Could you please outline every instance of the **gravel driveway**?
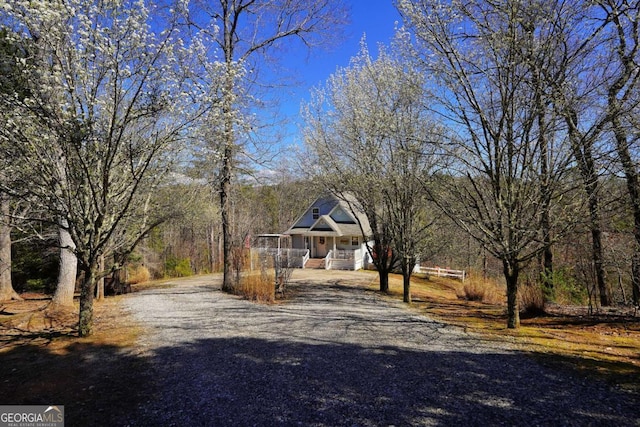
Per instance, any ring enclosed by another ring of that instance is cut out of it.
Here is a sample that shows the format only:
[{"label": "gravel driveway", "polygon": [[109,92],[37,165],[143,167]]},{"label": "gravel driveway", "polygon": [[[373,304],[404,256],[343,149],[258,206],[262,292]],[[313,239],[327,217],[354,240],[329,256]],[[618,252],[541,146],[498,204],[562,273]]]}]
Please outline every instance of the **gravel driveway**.
[{"label": "gravel driveway", "polygon": [[179,286],[140,292],[124,300],[130,312],[148,329],[139,342],[152,362],[156,392],[139,412],[126,421],[132,425],[183,426],[249,426],[292,425],[315,426],[547,425],[593,425],[640,426],[640,404],[637,396],[604,384],[541,365],[527,355],[497,343],[466,334],[462,329],[433,321],[392,300],[353,285],[376,279],[368,273],[315,271],[310,275],[301,270],[293,272],[295,295],[286,302],[274,305],[259,305],[219,292],[221,277],[214,276],[181,282]]}]

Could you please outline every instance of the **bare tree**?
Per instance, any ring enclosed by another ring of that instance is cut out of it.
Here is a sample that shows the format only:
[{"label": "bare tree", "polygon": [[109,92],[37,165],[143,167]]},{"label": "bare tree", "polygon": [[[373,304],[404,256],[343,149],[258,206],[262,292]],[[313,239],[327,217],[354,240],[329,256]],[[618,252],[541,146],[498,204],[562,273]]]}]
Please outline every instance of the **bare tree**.
[{"label": "bare tree", "polygon": [[606,112],[617,155],[626,181],[629,201],[633,214],[634,223],[633,232],[635,243],[633,250],[632,265],[633,301],[636,305],[640,305],[640,176],[636,151],[639,140],[637,115],[640,98],[639,90],[640,78],[640,31],[639,27],[640,6],[636,1],[618,0],[605,0],[596,2],[600,13],[593,18],[607,24],[605,51],[610,53],[609,62],[604,69],[607,105]]},{"label": "bare tree", "polygon": [[598,88],[601,83],[598,70],[602,65],[592,55],[601,50],[603,27],[599,21],[589,18],[594,5],[590,2],[577,2],[569,3],[553,0],[544,2],[545,10],[550,11],[544,19],[548,34],[547,43],[548,48],[541,71],[541,81],[548,90],[555,109],[563,120],[575,162],[582,179],[584,191],[587,197],[588,219],[591,236],[593,269],[600,298],[600,304],[604,306],[611,304],[611,298],[606,279],[602,230],[602,196],[599,159],[604,158],[597,148],[607,121],[607,116],[598,111],[600,106]]},{"label": "bare tree", "polygon": [[211,120],[209,127],[215,130],[209,136],[209,141],[217,154],[219,191],[222,220],[224,271],[223,290],[233,290],[230,272],[232,241],[232,184],[239,167],[239,160],[251,158],[248,143],[255,134],[254,129],[258,126],[247,112],[259,106],[256,95],[259,86],[267,84],[263,74],[267,62],[272,61],[280,48],[286,43],[298,42],[309,49],[327,41],[327,36],[339,33],[345,18],[345,9],[339,0],[222,0],[215,2],[197,1],[190,13],[190,24],[200,32],[204,32],[219,50],[222,57],[221,72],[222,86],[220,90],[221,100],[220,110]]},{"label": "bare tree", "polygon": [[547,82],[553,88],[557,105],[565,120],[577,164],[583,179],[588,201],[593,249],[593,261],[600,305],[612,304],[611,292],[606,280],[604,264],[601,210],[602,186],[599,175],[602,159],[609,151],[615,153],[627,185],[628,201],[634,219],[633,234],[636,242],[632,250],[632,278],[636,304],[640,298],[640,188],[635,149],[637,142],[638,85],[640,77],[640,69],[638,65],[639,45],[638,20],[640,13],[638,2],[622,0],[605,0],[593,2],[576,2],[566,6],[565,17],[557,20],[563,36],[555,52],[557,60],[556,65],[547,75]]},{"label": "bare tree", "polygon": [[[496,3],[480,1],[456,2],[424,1],[399,1],[398,6],[415,38],[416,54],[423,59],[425,69],[433,78],[433,112],[443,116],[445,123],[458,134],[450,148],[457,163],[444,178],[438,200],[441,207],[493,255],[501,260],[507,286],[508,316],[507,327],[519,327],[519,313],[517,297],[519,275],[524,263],[536,256],[550,244],[549,230],[554,229],[561,236],[566,218],[559,212],[553,217],[546,215],[549,205],[561,209],[557,202],[573,185],[568,178],[569,155],[563,140],[556,131],[557,121],[553,120],[547,99],[535,100],[545,94],[537,90],[535,68],[530,61],[531,56],[542,54],[539,48],[545,45],[545,31],[531,31],[530,23],[545,22],[542,18],[548,11],[539,4],[521,1]],[[543,162],[547,171],[541,174]]]}]

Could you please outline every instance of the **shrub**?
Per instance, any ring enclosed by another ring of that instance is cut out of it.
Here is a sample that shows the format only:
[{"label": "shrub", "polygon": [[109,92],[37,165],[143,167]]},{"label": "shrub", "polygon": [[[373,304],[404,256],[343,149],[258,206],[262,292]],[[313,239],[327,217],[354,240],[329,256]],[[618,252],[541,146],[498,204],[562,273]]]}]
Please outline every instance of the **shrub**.
[{"label": "shrub", "polygon": [[191,263],[190,258],[179,259],[172,257],[167,259],[165,263],[165,276],[172,277],[186,277],[192,275]]},{"label": "shrub", "polygon": [[552,272],[551,281],[553,288],[548,292],[551,297],[550,300],[565,305],[585,305],[588,301],[588,293],[586,287],[579,284],[575,276],[571,270],[566,268],[560,268]]},{"label": "shrub", "polygon": [[26,285],[24,289],[26,291],[52,293],[48,291],[48,285],[47,280],[40,278],[30,279],[26,280]]},{"label": "shrub", "polygon": [[134,284],[146,282],[150,280],[151,276],[150,272],[146,267],[142,265],[137,265],[139,266],[134,266],[128,267],[128,284]]}]

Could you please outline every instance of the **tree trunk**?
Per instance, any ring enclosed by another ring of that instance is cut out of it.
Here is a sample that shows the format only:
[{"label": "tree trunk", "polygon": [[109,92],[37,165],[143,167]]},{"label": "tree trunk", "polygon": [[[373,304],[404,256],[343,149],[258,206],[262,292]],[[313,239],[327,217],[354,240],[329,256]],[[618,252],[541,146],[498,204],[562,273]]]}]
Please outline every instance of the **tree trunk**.
[{"label": "tree trunk", "polygon": [[[640,264],[638,261],[640,258],[640,183],[635,163],[632,158],[627,141],[627,136],[622,124],[618,116],[612,114],[612,124],[616,142],[616,149],[625,174],[626,182],[630,205],[632,209],[634,224],[633,232],[635,243],[632,248],[633,252],[632,258],[633,262],[632,269],[632,280],[634,303],[638,305],[640,296]],[[616,107],[615,111],[621,110]]]},{"label": "tree trunk", "polygon": [[402,271],[403,275],[403,302],[410,304],[412,302],[410,286],[410,281],[412,273],[412,269],[411,266],[407,266],[403,261]]},{"label": "tree trunk", "polygon": [[[391,265],[390,254],[388,250],[384,249],[386,246],[381,243],[381,239],[375,237],[374,242],[374,250],[370,253],[379,275],[379,291],[385,293],[389,293],[389,274]],[[375,226],[376,220],[372,218],[372,226]]]},{"label": "tree trunk", "polygon": [[611,293],[608,285],[606,281],[606,275],[604,267],[604,258],[602,244],[602,232],[599,225],[600,225],[599,212],[594,220],[592,217],[591,232],[592,236],[593,256],[594,267],[596,278],[596,283],[598,288],[600,299],[600,306],[608,306],[612,304],[611,297]]},{"label": "tree trunk", "polygon": [[548,206],[544,206],[542,214],[542,223],[541,225],[543,233],[543,241],[545,246],[542,255],[542,281],[546,291],[553,295],[554,290],[553,287],[553,253],[551,247],[551,230]]},{"label": "tree trunk", "polygon": [[507,323],[507,327],[511,329],[519,328],[520,324],[520,320],[518,302],[518,287],[519,265],[516,261],[503,260],[503,270],[507,286],[507,312],[508,316]]},{"label": "tree trunk", "polygon": [[[541,228],[544,247],[542,254],[542,282],[547,292],[553,293],[553,258],[551,232],[552,234],[551,221],[551,201],[552,191],[550,187],[550,182],[552,178],[550,173],[549,144],[546,132],[547,130],[547,121],[545,103],[542,87],[540,74],[541,64],[536,64],[534,71],[535,103],[537,111],[538,127],[540,130],[540,135],[538,136],[540,148],[540,170],[542,182],[541,187],[541,193],[543,196],[543,203],[541,211]],[[529,57],[531,60],[535,57],[533,53]]]},{"label": "tree trunk", "polygon": [[632,259],[632,296],[633,302],[635,306],[640,306],[640,258],[638,249],[635,249],[634,255]]},{"label": "tree trunk", "polygon": [[569,136],[574,157],[578,165],[584,187],[588,200],[589,217],[590,223],[589,223],[592,239],[592,261],[593,259],[597,287],[600,295],[600,305],[605,306],[610,305],[610,292],[606,280],[606,276],[604,268],[604,257],[602,245],[601,217],[600,212],[600,182],[593,157],[591,141],[585,139],[581,136],[577,126],[577,114],[574,110],[569,110],[565,119],[569,129]]},{"label": "tree trunk", "polygon": [[229,4],[224,4],[223,9],[223,32],[224,42],[223,49],[226,64],[225,87],[222,100],[223,104],[222,109],[224,123],[223,148],[223,153],[220,183],[220,196],[223,242],[223,277],[222,290],[228,292],[233,291],[231,251],[232,247],[231,206],[230,202],[231,184],[233,168],[235,138],[234,123],[232,115],[234,104],[234,81],[233,48],[234,48],[232,15],[233,11]]},{"label": "tree trunk", "polygon": [[60,248],[59,261],[59,272],[56,290],[52,299],[51,304],[54,309],[61,308],[70,308],[74,306],[73,300],[75,289],[77,274],[77,258],[74,252],[76,247],[69,233],[66,229],[66,222],[65,219],[59,228],[59,244]]},{"label": "tree trunk", "polygon": [[0,222],[0,301],[15,300],[19,300],[23,299],[15,292],[12,285],[11,272],[12,261],[11,260],[11,249],[12,245],[11,238],[11,225],[9,224],[10,204],[9,199],[0,194],[0,209],[1,213]]},{"label": "tree trunk", "polygon": [[90,336],[93,332],[93,306],[96,284],[95,280],[97,268],[96,264],[83,269],[84,275],[81,285],[80,304],[78,331],[80,337]]},{"label": "tree trunk", "polygon": [[383,293],[389,293],[389,273],[387,270],[381,271],[383,270],[378,269],[379,281],[379,291]]},{"label": "tree trunk", "polygon": [[[101,278],[97,280],[96,285],[96,291],[95,298],[99,301],[104,299],[105,295],[105,278],[104,273],[99,276]],[[104,272],[105,266],[104,254],[99,259],[99,271]],[[118,272],[113,272],[112,276],[119,279],[119,275]],[[117,283],[120,283],[118,279]]]},{"label": "tree trunk", "polygon": [[211,273],[216,272],[216,248],[217,250],[214,231],[214,227],[210,226],[208,229],[208,236],[209,258],[209,268]]},{"label": "tree trunk", "polygon": [[590,145],[585,145],[581,151],[581,161],[578,163],[584,163],[580,168],[588,199],[588,204],[590,220],[590,226],[592,238],[592,256],[594,265],[596,284],[599,291],[601,306],[609,306],[611,303],[611,296],[606,279],[606,274],[604,268],[604,257],[602,243],[602,238],[599,191],[600,184],[599,178],[596,171]]},{"label": "tree trunk", "polygon": [[230,210],[229,195],[231,188],[231,160],[227,157],[232,155],[232,151],[229,147],[225,147],[224,151],[223,168],[221,180],[220,200],[221,204],[222,233],[223,235],[223,277],[222,290],[228,292],[233,291],[232,270],[231,244],[232,240],[230,218],[231,215]]},{"label": "tree trunk", "polygon": [[[607,306],[611,305],[611,294],[606,279],[606,273],[604,267],[604,256],[602,242],[601,218],[599,205],[600,205],[598,193],[599,181],[594,169],[589,178],[583,176],[586,186],[590,219],[590,225],[592,241],[592,257],[597,288],[599,293],[601,306]],[[589,179],[590,183],[585,180]]]}]

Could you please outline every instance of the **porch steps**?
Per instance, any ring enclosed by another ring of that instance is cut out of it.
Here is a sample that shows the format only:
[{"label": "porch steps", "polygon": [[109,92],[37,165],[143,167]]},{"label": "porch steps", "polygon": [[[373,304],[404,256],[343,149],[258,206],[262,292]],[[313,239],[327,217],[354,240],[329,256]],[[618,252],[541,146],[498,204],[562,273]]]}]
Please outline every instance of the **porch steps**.
[{"label": "porch steps", "polygon": [[325,262],[324,258],[310,258],[306,263],[304,267],[304,268],[311,269],[324,269],[325,267]]}]

